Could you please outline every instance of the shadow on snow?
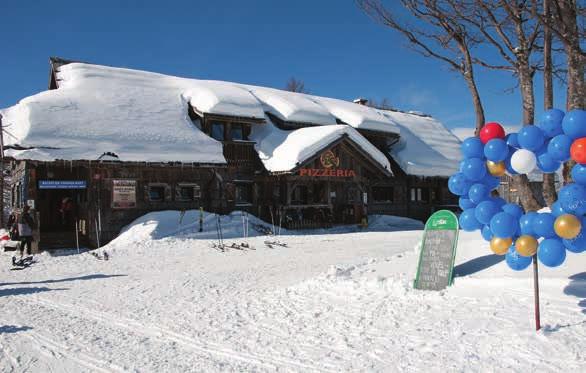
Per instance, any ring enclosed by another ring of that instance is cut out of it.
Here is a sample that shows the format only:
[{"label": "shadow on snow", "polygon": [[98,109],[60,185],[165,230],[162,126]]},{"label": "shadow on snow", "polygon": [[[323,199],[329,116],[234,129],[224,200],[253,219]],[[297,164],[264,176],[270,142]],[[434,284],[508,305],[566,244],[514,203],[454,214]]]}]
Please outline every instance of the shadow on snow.
[{"label": "shadow on snow", "polygon": [[117,277],[123,277],[128,275],[122,274],[111,275],[99,274],[94,274],[92,275],[88,275],[76,277],[66,278],[54,280],[48,280],[28,282],[0,283],[0,286],[23,285],[45,284],[49,284],[65,282],[86,280],[103,279]]},{"label": "shadow on snow", "polygon": [[505,256],[501,256],[492,254],[472,259],[464,263],[458,265],[454,267],[454,276],[460,276],[458,277],[467,276],[482,271],[501,262],[505,259]]}]

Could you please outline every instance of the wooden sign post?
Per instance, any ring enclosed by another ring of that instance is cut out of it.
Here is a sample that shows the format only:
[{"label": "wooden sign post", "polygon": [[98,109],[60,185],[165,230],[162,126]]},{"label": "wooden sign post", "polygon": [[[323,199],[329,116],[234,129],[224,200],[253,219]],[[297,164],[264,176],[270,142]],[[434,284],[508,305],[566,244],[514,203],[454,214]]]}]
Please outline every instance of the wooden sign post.
[{"label": "wooden sign post", "polygon": [[425,227],[416,278],[414,284],[415,289],[428,290],[441,290],[451,285],[458,233],[458,220],[455,214],[448,210],[441,210],[434,213],[428,220]]}]

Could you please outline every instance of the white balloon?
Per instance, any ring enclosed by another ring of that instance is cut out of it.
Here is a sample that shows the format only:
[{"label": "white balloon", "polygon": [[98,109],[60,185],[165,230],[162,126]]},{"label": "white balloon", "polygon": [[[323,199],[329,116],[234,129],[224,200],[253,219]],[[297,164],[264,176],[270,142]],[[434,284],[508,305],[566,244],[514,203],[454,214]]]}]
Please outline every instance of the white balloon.
[{"label": "white balloon", "polygon": [[536,166],[536,161],[537,163],[536,157],[534,153],[526,149],[519,149],[512,155],[511,160],[511,166],[513,170],[520,174],[527,174],[534,170]]}]

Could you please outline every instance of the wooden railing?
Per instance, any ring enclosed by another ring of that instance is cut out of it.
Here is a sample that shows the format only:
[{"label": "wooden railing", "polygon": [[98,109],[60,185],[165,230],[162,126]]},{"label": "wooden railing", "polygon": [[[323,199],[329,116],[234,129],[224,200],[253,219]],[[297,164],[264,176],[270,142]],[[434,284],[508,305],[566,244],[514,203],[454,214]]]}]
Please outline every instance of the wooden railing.
[{"label": "wooden railing", "polygon": [[223,144],[223,152],[224,156],[229,164],[236,165],[253,165],[257,157],[256,150],[255,152],[254,145],[255,143],[251,141],[225,141]]}]

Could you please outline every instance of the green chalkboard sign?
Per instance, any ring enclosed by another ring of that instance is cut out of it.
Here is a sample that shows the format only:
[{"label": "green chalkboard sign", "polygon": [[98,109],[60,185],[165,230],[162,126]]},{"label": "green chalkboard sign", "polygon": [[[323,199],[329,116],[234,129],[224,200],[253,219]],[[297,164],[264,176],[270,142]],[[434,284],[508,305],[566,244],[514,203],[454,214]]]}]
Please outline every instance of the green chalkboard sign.
[{"label": "green chalkboard sign", "polygon": [[448,210],[441,210],[434,213],[428,220],[425,227],[416,277],[414,285],[415,289],[428,290],[441,290],[452,284],[452,278],[458,234],[458,219],[454,213]]}]

